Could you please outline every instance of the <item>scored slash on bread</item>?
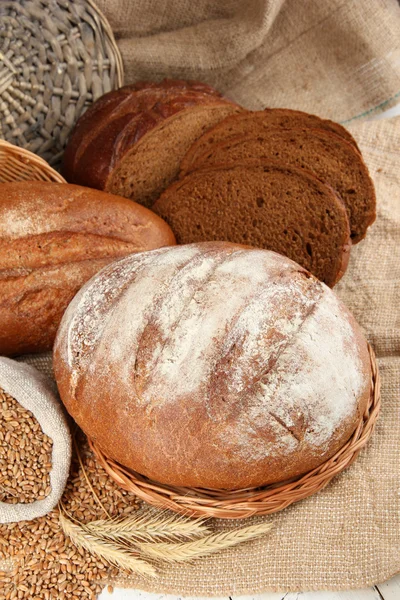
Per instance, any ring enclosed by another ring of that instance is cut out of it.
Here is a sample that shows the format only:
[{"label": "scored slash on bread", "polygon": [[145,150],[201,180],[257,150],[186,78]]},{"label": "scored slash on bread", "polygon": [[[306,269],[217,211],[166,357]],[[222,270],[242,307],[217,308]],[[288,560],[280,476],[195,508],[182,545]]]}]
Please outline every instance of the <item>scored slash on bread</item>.
[{"label": "scored slash on bread", "polygon": [[331,131],[309,128],[296,128],[286,129],[277,127],[258,131],[257,124],[260,119],[256,119],[246,135],[235,136],[208,146],[207,150],[197,157],[190,170],[221,164],[241,165],[246,159],[275,160],[286,166],[306,169],[328,184],[339,194],[348,212],[352,242],[356,243],[365,237],[368,226],[375,220],[375,209],[376,203],[374,187],[366,166],[359,152],[349,143]]},{"label": "scored slash on bread", "polygon": [[178,243],[184,244],[212,240],[221,240],[250,245],[276,251],[296,261],[329,286],[333,286],[343,274],[348,263],[350,247],[350,232],[347,214],[342,202],[333,189],[320,181],[313,174],[303,170],[284,166],[272,161],[246,161],[239,164],[207,167],[191,173],[168,188],[154,205],[153,210],[165,219],[175,233]]},{"label": "scored slash on bread", "polygon": [[157,84],[135,84],[110,93],[99,99],[79,120],[71,136],[64,155],[63,172],[68,181],[104,190],[130,198],[148,207],[178,174],[182,158],[195,140],[209,128],[229,115],[240,112],[242,109],[205,84],[168,80]]}]

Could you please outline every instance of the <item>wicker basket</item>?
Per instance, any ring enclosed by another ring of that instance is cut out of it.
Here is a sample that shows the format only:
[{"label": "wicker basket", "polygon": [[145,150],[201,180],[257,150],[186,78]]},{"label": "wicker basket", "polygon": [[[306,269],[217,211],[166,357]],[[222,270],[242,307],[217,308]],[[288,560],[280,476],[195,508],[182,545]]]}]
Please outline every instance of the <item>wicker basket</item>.
[{"label": "wicker basket", "polygon": [[65,179],[56,171],[48,165],[46,161],[29,151],[13,145],[3,140],[0,140],[0,183],[19,181],[37,181],[66,183]]},{"label": "wicker basket", "polygon": [[371,347],[369,348],[372,370],[371,393],[370,403],[352,436],[348,441],[332,458],[308,473],[292,480],[264,487],[233,491],[175,487],[156,483],[106,457],[104,453],[89,439],[89,443],[96,456],[106,471],[120,487],[133,493],[150,504],[189,516],[198,517],[214,517],[228,519],[239,519],[256,515],[265,515],[280,511],[292,504],[309,496],[322,489],[338,474],[354,461],[362,448],[371,437],[380,408],[380,377],[374,353]]},{"label": "wicker basket", "polygon": [[4,1],[0,2],[0,136],[6,140],[41,156],[56,167],[60,161],[70,130],[86,107],[103,94],[124,84],[122,60],[109,24],[91,0],[32,0]]}]

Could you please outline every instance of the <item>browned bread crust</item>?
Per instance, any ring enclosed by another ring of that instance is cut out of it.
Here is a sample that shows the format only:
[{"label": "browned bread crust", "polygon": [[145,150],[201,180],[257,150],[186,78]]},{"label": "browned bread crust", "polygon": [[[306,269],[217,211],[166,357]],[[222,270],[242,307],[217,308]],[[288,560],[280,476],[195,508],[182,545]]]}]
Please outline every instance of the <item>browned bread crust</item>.
[{"label": "browned bread crust", "polygon": [[346,211],[341,200],[332,189],[321,182],[310,173],[294,168],[284,167],[272,161],[247,161],[240,165],[223,165],[197,170],[168,188],[154,205],[153,210],[165,219],[175,233],[178,243],[182,244],[216,240],[221,240],[260,247],[278,252],[296,261],[329,286],[333,286],[345,272],[348,262],[351,243],[349,225]]},{"label": "browned bread crust", "polygon": [[360,153],[344,139],[329,131],[318,129],[299,129],[271,128],[261,132],[249,131],[247,135],[238,136],[216,143],[200,156],[192,166],[192,170],[219,164],[239,164],[248,159],[275,160],[284,165],[306,169],[335,189],[344,202],[349,218],[352,242],[356,243],[365,237],[368,227],[374,222],[376,215],[376,197],[373,183]]},{"label": "browned bread crust", "polygon": [[[227,113],[223,112],[221,118],[240,110],[237,106],[220,96],[220,94],[205,84],[169,80],[156,84],[143,83],[124,87],[103,96],[92,105],[78,121],[71,135],[63,157],[63,173],[69,182],[84,185],[98,189],[110,191],[109,179],[128,151],[144,136],[165,120],[178,113],[191,107],[215,105],[232,108]],[[214,125],[216,121],[212,121],[209,126]],[[153,166],[157,170],[157,163]]]},{"label": "browned bread crust", "polygon": [[239,135],[244,135],[255,132],[263,134],[264,130],[273,127],[280,127],[288,129],[297,128],[315,128],[330,131],[341,137],[354,146],[356,150],[360,152],[353,136],[341,125],[330,120],[323,119],[315,115],[290,109],[267,108],[262,111],[253,112],[247,111],[229,117],[216,125],[195,142],[186,155],[181,166],[181,175],[183,176],[190,171],[200,156],[217,143]]},{"label": "browned bread crust", "polygon": [[1,184],[0,189],[0,355],[12,355],[50,350],[62,315],[69,302],[84,283],[104,266],[116,259],[131,253],[174,244],[176,239],[165,222],[145,208],[125,199],[87,188],[64,184],[31,182]]},{"label": "browned bread crust", "polygon": [[54,368],[60,395],[69,413],[108,456],[154,480],[173,485],[231,489],[251,487],[284,480],[315,468],[334,454],[348,439],[365,410],[370,394],[370,364],[366,342],[357,324],[335,294],[298,265],[276,253],[220,242],[175,247],[131,256],[106,267],[79,292],[65,313],[55,343]]}]

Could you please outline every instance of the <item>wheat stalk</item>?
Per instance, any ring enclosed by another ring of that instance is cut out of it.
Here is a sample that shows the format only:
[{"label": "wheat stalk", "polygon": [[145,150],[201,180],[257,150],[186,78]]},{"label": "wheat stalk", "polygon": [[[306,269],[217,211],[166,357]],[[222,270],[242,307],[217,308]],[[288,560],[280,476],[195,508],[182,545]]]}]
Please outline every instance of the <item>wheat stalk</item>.
[{"label": "wheat stalk", "polygon": [[193,540],[211,533],[205,524],[204,518],[195,520],[175,515],[169,513],[150,510],[146,510],[135,516],[132,515],[122,520],[99,520],[88,523],[85,527],[94,535],[104,537],[112,541],[125,543],[146,542],[151,542],[161,540],[176,541]]},{"label": "wheat stalk", "polygon": [[268,532],[272,528],[272,523],[261,523],[261,524],[249,526],[217,534],[209,535],[205,537],[194,541],[181,543],[138,543],[137,546],[147,556],[159,561],[176,562],[181,562],[188,561],[205,556],[259,537]]},{"label": "wheat stalk", "polygon": [[78,444],[77,444],[75,435],[76,433],[76,428],[73,434],[72,438],[75,449],[79,463],[86,481],[92,493],[95,500],[105,513],[110,520],[111,516],[101,501],[94,489],[90,481],[85,467],[83,462]]},{"label": "wheat stalk", "polygon": [[153,577],[157,575],[155,568],[148,563],[133,556],[125,551],[116,544],[92,534],[84,525],[75,523],[70,520],[60,511],[59,516],[61,526],[64,532],[77,547],[84,549],[93,554],[103,559],[107,562],[119,568],[126,570],[135,572],[148,577]]}]

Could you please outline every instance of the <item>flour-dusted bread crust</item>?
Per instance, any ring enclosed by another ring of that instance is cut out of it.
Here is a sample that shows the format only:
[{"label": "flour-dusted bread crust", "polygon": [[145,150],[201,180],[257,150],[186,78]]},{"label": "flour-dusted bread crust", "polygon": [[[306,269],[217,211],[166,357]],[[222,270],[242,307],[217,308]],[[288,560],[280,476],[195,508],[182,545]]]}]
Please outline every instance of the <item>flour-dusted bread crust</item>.
[{"label": "flour-dusted bread crust", "polygon": [[332,132],[341,137],[352,145],[359,152],[357,144],[350,132],[338,123],[305,112],[281,108],[267,108],[261,111],[244,111],[238,114],[228,117],[210,129],[193,144],[182,161],[181,168],[182,176],[191,171],[197,160],[202,154],[213,147],[217,143],[239,135],[246,135],[256,133],[263,133],[272,127],[280,127],[288,129],[299,128],[316,128]]},{"label": "flour-dusted bread crust", "polygon": [[103,96],[92,105],[79,120],[72,133],[65,151],[63,161],[63,173],[68,181],[128,197],[148,207],[178,174],[182,158],[194,141],[208,129],[229,115],[239,112],[242,109],[205,84],[175,80],[167,80],[160,83],[141,83],[124,87]]},{"label": "flour-dusted bread crust", "polygon": [[159,482],[176,485],[229,489],[249,487],[285,480],[320,465],[349,439],[370,398],[370,366],[367,344],[352,316],[332,291],[297,264],[276,253],[225,243],[206,243],[162,249],[130,256],[106,267],[79,291],[64,315],[55,343],[54,368],[60,395],[71,416],[108,456]]},{"label": "flour-dusted bread crust", "polygon": [[333,190],[304,170],[286,167],[270,161],[242,161],[241,165],[212,167],[195,171],[170,186],[154,204],[153,210],[168,222],[180,244],[221,240],[250,245],[278,252],[294,260],[331,287],[341,278],[347,267],[351,247],[349,223],[346,211],[341,200]]},{"label": "flour-dusted bread crust", "polygon": [[95,190],[66,184],[31,182],[1,184],[0,192],[0,355],[12,355],[50,350],[62,315],[69,302],[84,283],[104,266],[116,259],[131,253],[167,246],[176,243],[173,233],[164,221],[148,210],[128,200]]}]

